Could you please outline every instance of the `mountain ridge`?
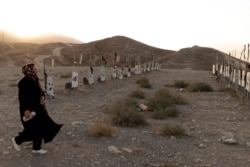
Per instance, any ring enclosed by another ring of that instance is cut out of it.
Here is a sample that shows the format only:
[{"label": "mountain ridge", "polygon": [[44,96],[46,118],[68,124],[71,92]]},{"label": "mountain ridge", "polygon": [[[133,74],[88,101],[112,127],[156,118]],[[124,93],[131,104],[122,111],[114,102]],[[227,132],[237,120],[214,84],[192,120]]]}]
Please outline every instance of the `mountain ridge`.
[{"label": "mountain ridge", "polygon": [[[0,65],[3,66],[9,65],[16,66],[21,66],[26,63],[33,61],[39,57],[40,63],[44,61],[49,63],[53,57],[55,61],[55,66],[98,66],[102,64],[102,56],[106,59],[108,66],[118,65],[116,66],[120,67],[129,65],[133,66],[139,62],[142,63],[154,60],[159,62],[162,64],[162,68],[187,68],[197,70],[210,70],[212,66],[217,60],[221,60],[225,53],[222,52],[213,48],[196,46],[183,48],[178,51],[163,49],[151,46],[139,41],[123,36],[114,36],[87,43],[73,44],[75,43],[65,43],[61,42],[40,44],[28,43],[12,43],[0,42]],[[114,63],[114,56],[116,52],[121,58],[119,63]],[[82,64],[79,64],[80,56],[82,54]],[[56,55],[53,55],[58,48],[60,48]],[[5,63],[10,61],[13,63]],[[78,62],[75,64],[72,62]]]}]

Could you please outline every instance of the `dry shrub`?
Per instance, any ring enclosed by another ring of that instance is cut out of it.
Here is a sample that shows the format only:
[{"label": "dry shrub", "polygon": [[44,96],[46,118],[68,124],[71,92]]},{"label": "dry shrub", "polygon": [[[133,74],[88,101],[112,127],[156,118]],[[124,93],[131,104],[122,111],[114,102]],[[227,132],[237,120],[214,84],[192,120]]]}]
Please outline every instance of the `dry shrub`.
[{"label": "dry shrub", "polygon": [[171,107],[166,108],[166,113],[168,117],[177,117],[178,115],[178,109],[177,111],[176,107],[173,106]]},{"label": "dry shrub", "polygon": [[143,91],[139,90],[135,90],[131,92],[133,93],[130,94],[130,97],[132,97],[140,99],[145,99],[145,93]]},{"label": "dry shrub", "polygon": [[109,108],[109,112],[111,115],[111,121],[113,125],[115,125],[125,127],[134,127],[143,126],[147,125],[147,122],[144,116],[142,115],[136,110],[137,102],[134,98],[123,98],[125,99],[121,99],[116,102]]},{"label": "dry shrub", "polygon": [[173,136],[178,137],[185,136],[187,135],[185,129],[180,125],[170,126],[169,124],[165,124],[160,130],[159,135],[164,136]]},{"label": "dry shrub", "polygon": [[139,79],[135,82],[138,84],[143,88],[152,88],[152,86],[149,82],[148,78],[144,77]]},{"label": "dry shrub", "polygon": [[198,83],[194,83],[190,85],[187,87],[187,91],[192,92],[211,92],[213,91],[212,87],[208,84],[203,82],[196,82]]},{"label": "dry shrub", "polygon": [[100,120],[96,120],[94,123],[94,128],[89,131],[89,133],[91,136],[98,137],[107,137],[112,136],[112,135],[114,132],[114,130],[112,126],[106,122],[101,122]]},{"label": "dry shrub", "polygon": [[159,89],[152,98],[148,100],[148,106],[149,106],[157,110],[161,110],[174,105],[177,104],[186,104],[185,100],[180,96],[175,96],[171,94],[171,92],[167,89]]},{"label": "dry shrub", "polygon": [[177,117],[178,115],[178,110],[174,107],[176,106],[170,106],[172,107],[168,107],[164,109],[160,109],[153,112],[152,114],[152,118],[157,119],[163,119],[167,117]]},{"label": "dry shrub", "polygon": [[189,83],[186,82],[181,80],[178,80],[174,81],[174,82],[173,86],[177,88],[185,88],[189,86]]},{"label": "dry shrub", "polygon": [[152,118],[155,119],[164,119],[166,116],[166,110],[164,109],[158,109],[160,110],[155,110],[152,114]]}]

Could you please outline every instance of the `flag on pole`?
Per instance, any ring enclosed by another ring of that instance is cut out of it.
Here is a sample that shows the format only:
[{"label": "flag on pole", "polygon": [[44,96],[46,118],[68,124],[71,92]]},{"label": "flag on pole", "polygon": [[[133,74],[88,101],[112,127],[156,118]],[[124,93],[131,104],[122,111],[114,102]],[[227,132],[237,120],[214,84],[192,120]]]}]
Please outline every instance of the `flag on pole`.
[{"label": "flag on pole", "polygon": [[155,55],[153,53],[152,55],[152,59],[154,62],[155,57],[154,59]]},{"label": "flag on pole", "polygon": [[128,58],[129,57],[125,56],[125,67],[128,63]]},{"label": "flag on pole", "polygon": [[45,85],[45,90],[47,90],[47,78],[48,76],[46,70],[45,63],[45,59],[44,61],[44,79],[45,83],[44,81]]},{"label": "flag on pole", "polygon": [[54,58],[52,58],[51,61],[51,66],[53,69],[54,65]]},{"label": "flag on pole", "polygon": [[246,45],[244,45],[244,58],[245,60],[245,55]]},{"label": "flag on pole", "polygon": [[80,52],[79,64],[82,64],[82,61],[83,57],[82,52]]},{"label": "flag on pole", "polygon": [[90,66],[91,75],[92,74],[93,74],[94,71],[92,66]]},{"label": "flag on pole", "polygon": [[250,50],[249,52],[250,46],[250,44],[248,44],[248,54],[247,61],[249,61],[249,54]]},{"label": "flag on pole", "polygon": [[114,61],[117,63],[121,62],[120,61],[120,55],[118,55],[115,51],[115,56]]},{"label": "flag on pole", "polygon": [[244,61],[245,59],[245,55],[246,45],[244,45],[244,48],[241,53],[240,60],[242,55],[244,56]]},{"label": "flag on pole", "polygon": [[104,56],[102,56],[102,63],[103,61],[106,67],[107,63],[106,60]]}]

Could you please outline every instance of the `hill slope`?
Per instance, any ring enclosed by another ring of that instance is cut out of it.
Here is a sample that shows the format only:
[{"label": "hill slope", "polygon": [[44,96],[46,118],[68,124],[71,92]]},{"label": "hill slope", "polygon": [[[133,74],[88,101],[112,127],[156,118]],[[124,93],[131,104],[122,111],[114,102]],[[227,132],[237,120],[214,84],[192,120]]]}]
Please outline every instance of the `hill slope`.
[{"label": "hill slope", "polygon": [[162,49],[150,46],[138,41],[122,36],[115,36],[113,37],[87,43],[76,44],[62,43],[48,43],[44,44],[24,43],[10,43],[0,42],[0,64],[2,67],[7,66],[21,66],[21,65],[35,60],[41,63],[45,60],[50,63],[52,56],[54,56],[55,62],[55,66],[72,66],[74,61],[79,63],[80,55],[83,55],[83,59],[82,64],[74,64],[77,66],[87,66],[92,65],[99,66],[102,62],[102,55],[106,60],[108,65],[113,66],[114,64],[114,59],[115,51],[121,58],[118,66],[133,65],[139,61],[142,63],[154,60],[159,62],[162,64],[162,68],[174,68],[179,69],[188,68],[196,70],[210,70],[212,65],[216,62],[217,58],[220,62],[225,53],[210,48],[195,46],[188,48],[184,48],[178,51],[174,51]]},{"label": "hill slope", "polygon": [[184,48],[175,53],[168,57],[168,60],[164,62],[163,68],[175,68],[179,69],[188,68],[195,70],[211,70],[212,66],[212,64],[216,63],[216,61],[222,62],[223,56],[225,56],[225,53],[224,53],[212,48],[202,47],[196,46],[195,46],[188,48]]},{"label": "hill slope", "polygon": [[[71,59],[70,63],[74,62],[73,61],[73,55],[75,55],[75,61],[79,60],[80,53],[83,55],[83,64],[86,65],[94,64],[96,65],[100,65],[102,56],[106,59],[108,65],[113,65],[114,63],[115,51],[120,57],[120,64],[117,65],[131,64],[134,65],[134,63],[140,61],[141,63],[152,60],[153,55],[155,55],[155,59],[159,59],[164,56],[174,53],[174,51],[157,48],[153,47],[132,39],[122,36],[113,36],[115,37],[108,38],[88,43],[71,46],[63,48],[62,55],[64,59],[69,58]],[[73,65],[71,64],[64,64],[67,65]],[[60,63],[65,63],[65,61],[63,62]]]}]

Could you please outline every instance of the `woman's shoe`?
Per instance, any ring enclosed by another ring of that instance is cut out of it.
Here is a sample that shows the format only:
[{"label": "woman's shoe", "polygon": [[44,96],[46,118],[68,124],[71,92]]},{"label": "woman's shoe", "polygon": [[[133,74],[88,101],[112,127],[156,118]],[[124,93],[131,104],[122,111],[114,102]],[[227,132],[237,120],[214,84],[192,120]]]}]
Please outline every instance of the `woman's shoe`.
[{"label": "woman's shoe", "polygon": [[13,146],[16,151],[20,151],[21,150],[20,146],[16,143],[15,138],[14,136],[12,139]]},{"label": "woman's shoe", "polygon": [[37,154],[35,153],[42,154],[46,154],[47,152],[47,150],[39,149],[41,150],[32,150],[32,153],[34,153]]}]

